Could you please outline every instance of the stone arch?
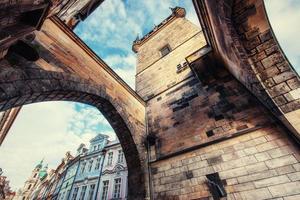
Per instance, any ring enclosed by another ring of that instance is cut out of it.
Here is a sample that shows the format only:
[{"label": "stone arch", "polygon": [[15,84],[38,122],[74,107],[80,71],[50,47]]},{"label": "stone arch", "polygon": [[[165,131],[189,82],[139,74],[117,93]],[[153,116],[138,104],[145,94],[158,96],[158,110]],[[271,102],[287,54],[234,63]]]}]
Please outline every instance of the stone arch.
[{"label": "stone arch", "polygon": [[300,127],[299,123],[300,115],[300,97],[299,93],[300,83],[298,75],[290,64],[276,39],[268,19],[263,0],[233,0],[229,1],[221,0],[214,0],[210,1],[206,0],[194,0],[195,6],[204,28],[208,39],[213,48],[216,55],[233,75],[250,91],[280,120],[293,132],[296,137],[300,138]]},{"label": "stone arch", "polygon": [[125,100],[132,97],[130,93],[123,94],[128,96],[123,100],[109,93],[106,83],[100,84],[88,79],[86,79],[75,74],[59,71],[50,71],[40,68],[40,66],[34,62],[28,61],[16,54],[11,58],[7,58],[0,61],[0,111],[4,111],[17,106],[47,101],[70,101],[83,103],[91,105],[97,108],[105,117],[111,125],[118,137],[124,152],[128,168],[128,199],[145,199],[145,164],[144,148],[141,144],[145,133],[143,119],[137,119],[135,115],[136,110],[129,111],[135,105],[129,105]]}]

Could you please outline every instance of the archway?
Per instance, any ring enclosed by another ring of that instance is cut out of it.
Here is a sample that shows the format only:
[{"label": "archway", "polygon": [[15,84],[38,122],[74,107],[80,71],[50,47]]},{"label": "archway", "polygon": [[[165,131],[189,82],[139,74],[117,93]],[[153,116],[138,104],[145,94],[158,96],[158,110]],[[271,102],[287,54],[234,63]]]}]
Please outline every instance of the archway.
[{"label": "archway", "polygon": [[275,37],[271,26],[268,19],[263,0],[247,1],[248,0],[220,1],[194,0],[195,7],[199,15],[207,37],[217,56],[232,74],[244,85],[280,120],[290,129],[299,140],[300,127],[298,122],[299,118],[300,107],[299,100],[300,96],[298,95],[300,85],[299,76],[290,64],[280,47]]},{"label": "archway", "polygon": [[[90,51],[81,46],[80,41],[70,37],[71,32],[66,33],[63,27],[58,27],[50,21],[43,31],[37,33],[37,38],[33,43],[38,50],[41,57],[36,62],[29,61],[16,54],[9,55],[7,58],[0,61],[0,111],[4,111],[17,106],[46,101],[71,101],[89,104],[97,108],[104,115],[111,125],[119,139],[125,155],[126,160],[128,164],[128,197],[131,199],[143,199],[145,196],[145,172],[146,168],[144,148],[142,145],[142,140],[145,135],[144,112],[144,104],[133,91],[120,80],[118,76],[111,71]],[[64,37],[64,40],[57,40],[54,33],[50,29],[54,27],[61,31],[60,37]],[[82,65],[82,61],[70,63],[73,58],[81,59],[93,66],[89,68]],[[51,49],[50,45],[57,45],[58,49]],[[76,55],[73,54],[72,49],[76,48]],[[92,76],[85,76],[90,72]],[[74,69],[74,67],[78,69],[77,73]],[[62,41],[64,44],[57,44]],[[45,44],[45,41],[50,43]]]}]

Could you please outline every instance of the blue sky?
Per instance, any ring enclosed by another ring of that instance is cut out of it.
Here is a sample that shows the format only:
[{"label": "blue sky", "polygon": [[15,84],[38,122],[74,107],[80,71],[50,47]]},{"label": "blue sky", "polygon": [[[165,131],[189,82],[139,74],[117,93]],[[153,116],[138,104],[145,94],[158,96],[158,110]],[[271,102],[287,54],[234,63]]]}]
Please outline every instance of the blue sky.
[{"label": "blue sky", "polygon": [[103,2],[86,20],[82,22],[76,27],[75,32],[86,44],[90,47],[108,64],[134,89],[136,57],[131,48],[132,43],[138,35],[141,37],[150,31],[154,26],[158,24],[171,14],[170,7],[180,6],[185,8],[187,12],[187,18],[200,26],[197,20],[192,1],[187,0],[181,1],[183,0],[147,0],[143,1],[139,0],[109,0]]},{"label": "blue sky", "polygon": [[[60,161],[66,151],[74,151],[81,142],[86,143],[99,132],[109,135],[113,140],[115,137],[114,131],[100,112],[96,109],[88,105],[68,102],[48,102],[24,106],[4,143],[0,151],[0,163],[6,175],[10,178],[13,188],[21,187],[35,165],[44,157],[50,168],[54,168]],[[134,83],[136,59],[135,55],[131,50],[132,41],[136,38],[137,35],[142,36],[151,30],[155,24],[158,24],[171,13],[169,7],[181,6],[186,8],[187,12],[187,18],[197,24],[197,19],[190,0],[106,0],[98,9],[75,29],[76,34],[102,58],[106,62],[134,89]],[[275,33],[279,41],[287,56],[295,68],[300,72],[300,42],[298,35],[300,28],[298,25],[300,18],[300,2],[297,0],[265,0],[266,6]]]},{"label": "blue sky", "polygon": [[[11,129],[9,134],[1,147],[0,154],[0,162],[5,174],[9,177],[13,190],[22,187],[26,179],[31,173],[34,166],[43,158],[45,162],[49,164],[49,168],[55,168],[67,151],[75,152],[76,148],[82,143],[88,144],[89,140],[98,133],[108,134],[111,140],[116,138],[114,131],[101,113],[93,107],[84,104],[65,102],[46,102],[23,106],[21,111]],[[171,14],[169,7],[181,6],[187,9],[187,18],[196,23],[197,23],[196,15],[192,13],[193,9],[191,1],[167,0],[162,1],[158,0],[152,1],[128,0],[124,1],[118,0],[106,0],[96,11],[77,27],[75,31],[79,36],[134,89],[134,83],[136,58],[134,53],[131,50],[131,44],[138,34],[142,36],[153,28],[155,24],[159,24],[164,19]]]}]

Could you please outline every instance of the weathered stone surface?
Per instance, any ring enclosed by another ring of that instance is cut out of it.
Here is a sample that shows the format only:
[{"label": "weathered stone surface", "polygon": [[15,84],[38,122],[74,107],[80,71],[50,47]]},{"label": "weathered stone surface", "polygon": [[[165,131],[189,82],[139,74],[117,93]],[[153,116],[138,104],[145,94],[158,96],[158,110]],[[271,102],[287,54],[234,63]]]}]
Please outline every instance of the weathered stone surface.
[{"label": "weathered stone surface", "polygon": [[[238,0],[234,1],[210,0],[203,2],[205,6],[199,7],[195,10],[206,8],[203,20],[214,53],[206,53],[191,62],[189,66],[184,63],[188,56],[206,45],[203,33],[197,28],[183,18],[177,19],[155,34],[152,41],[140,49],[138,60],[137,90],[147,102],[147,114],[143,101],[111,70],[71,33],[66,28],[67,34],[63,33],[60,23],[53,18],[45,23],[42,31],[38,32],[34,43],[39,46],[41,58],[35,62],[30,62],[20,59],[0,60],[0,111],[19,105],[49,100],[69,100],[86,103],[96,106],[105,115],[116,131],[124,150],[129,169],[129,199],[144,199],[146,189],[152,190],[154,199],[209,199],[211,195],[208,188],[205,175],[218,172],[228,194],[228,199],[296,199],[299,195],[299,150],[281,124],[276,124],[268,111],[272,112],[280,120],[285,119],[291,131],[300,130],[296,112],[300,109],[299,78],[286,60],[274,38],[265,14],[262,0]],[[144,145],[147,124],[150,132],[157,136],[153,149],[154,158],[150,163],[151,175],[147,174],[148,167],[146,163],[147,154]],[[159,50],[169,42],[172,51],[162,58]],[[183,64],[185,68],[180,68],[177,64]],[[151,184],[147,188],[148,180],[149,176]],[[201,1],[195,1],[196,6]],[[158,36],[165,36],[165,40]]]}]

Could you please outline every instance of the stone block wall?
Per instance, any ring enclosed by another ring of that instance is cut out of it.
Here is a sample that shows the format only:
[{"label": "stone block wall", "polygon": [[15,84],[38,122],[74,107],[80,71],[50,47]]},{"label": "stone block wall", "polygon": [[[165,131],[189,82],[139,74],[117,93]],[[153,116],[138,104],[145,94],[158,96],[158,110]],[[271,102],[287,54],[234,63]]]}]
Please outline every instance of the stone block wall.
[{"label": "stone block wall", "polygon": [[[145,100],[151,99],[162,92],[188,78],[192,75],[191,70],[187,68],[178,73],[177,69],[177,65],[184,63],[186,56],[191,54],[207,44],[203,35],[203,34],[197,26],[193,24],[185,18],[175,18],[170,23],[166,25],[154,35],[146,41],[138,48],[137,57],[136,92]],[[162,57],[160,49],[166,45],[170,46],[171,52],[163,57]]]},{"label": "stone block wall", "polygon": [[[40,56],[37,61],[30,61],[16,54],[11,54],[4,59],[0,60],[0,111],[6,110],[16,106],[45,101],[69,101],[85,103],[93,106],[99,109],[106,118],[114,130],[120,141],[129,167],[128,172],[128,197],[131,199],[143,199],[146,194],[147,172],[146,163],[146,152],[142,142],[146,132],[145,127],[145,102],[99,58],[69,29],[61,21],[54,17],[45,21],[41,30],[36,33],[35,40],[31,43],[38,51]],[[140,190],[135,189],[140,186]]]},{"label": "stone block wall", "polygon": [[[200,80],[194,75],[190,78],[164,92],[152,99],[148,101],[147,111],[149,132],[153,133],[158,137],[158,141],[156,145],[156,153],[158,159],[171,153],[177,152],[194,146],[206,143],[243,131],[247,131],[250,129],[256,128],[270,122],[270,118],[266,111],[254,97],[250,95],[248,91],[224,69],[218,66],[213,75],[208,73],[204,75],[206,80]],[[215,67],[211,65],[205,67],[205,72]]]},{"label": "stone block wall", "polygon": [[300,126],[299,91],[300,83],[298,75],[288,61],[274,35],[265,10],[263,0],[234,0],[228,1],[222,0],[218,1],[214,0],[205,0],[201,1],[204,5],[205,9],[199,7],[200,12],[205,13],[203,19],[209,33],[212,45],[228,70],[272,112],[276,116],[284,123],[295,136],[299,138]]},{"label": "stone block wall", "polygon": [[[171,50],[174,50],[180,46],[185,43],[199,32],[200,32],[200,28],[185,18],[179,18],[175,17],[161,28],[155,32],[158,32],[146,39],[140,47],[138,47],[137,58],[137,74],[154,64],[157,60],[161,59],[160,49],[167,44],[170,46]],[[183,49],[185,48],[180,48]]]},{"label": "stone block wall", "polygon": [[[145,101],[152,98],[167,90],[173,86],[176,85],[192,76],[192,72],[188,66],[183,70],[179,73],[177,70],[177,65],[181,64],[181,66],[185,62],[185,56],[189,55],[202,47],[206,44],[202,32],[198,32],[197,34],[190,38],[184,43],[179,47],[175,49],[169,54],[158,60],[152,65],[136,75],[136,91]],[[157,52],[160,53],[158,49],[157,48]]]},{"label": "stone block wall", "polygon": [[295,144],[290,140],[283,129],[275,125],[271,125],[243,135],[212,145],[205,147],[164,160],[153,162],[151,166],[154,195],[154,199],[174,200],[199,199],[203,200],[212,198],[208,188],[205,175],[208,174],[218,172],[227,193],[227,199],[234,200],[248,199],[246,200],[275,199],[288,200],[300,198],[300,157],[299,150]]}]

